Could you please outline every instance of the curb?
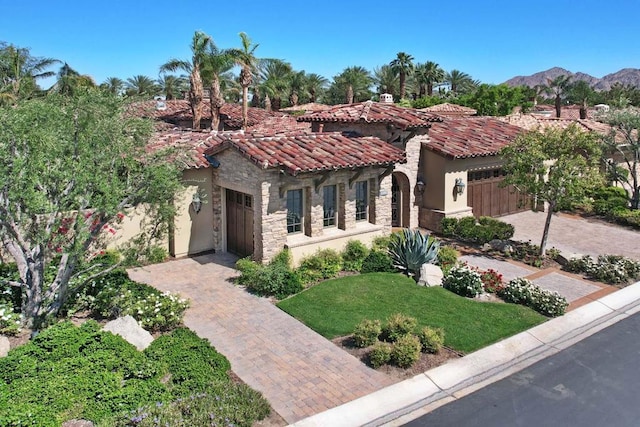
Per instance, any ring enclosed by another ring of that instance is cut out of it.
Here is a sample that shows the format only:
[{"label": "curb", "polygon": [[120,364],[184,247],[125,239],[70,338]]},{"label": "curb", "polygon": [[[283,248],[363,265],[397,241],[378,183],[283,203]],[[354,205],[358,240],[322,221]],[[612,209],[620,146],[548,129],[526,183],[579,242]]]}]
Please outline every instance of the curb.
[{"label": "curb", "polygon": [[487,385],[500,380],[562,350],[603,329],[640,311],[640,281],[631,285],[521,333],[413,377],[347,403],[296,422],[291,427],[352,426],[399,426],[454,400],[467,395]]}]

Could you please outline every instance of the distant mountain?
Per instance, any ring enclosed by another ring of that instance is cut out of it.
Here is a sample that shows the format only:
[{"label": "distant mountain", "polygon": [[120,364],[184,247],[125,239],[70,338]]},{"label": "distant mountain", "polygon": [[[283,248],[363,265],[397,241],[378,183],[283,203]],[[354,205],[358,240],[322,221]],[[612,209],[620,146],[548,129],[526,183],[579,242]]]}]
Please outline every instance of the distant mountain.
[{"label": "distant mountain", "polygon": [[526,86],[533,87],[537,85],[546,85],[548,79],[553,79],[561,75],[568,75],[572,76],[572,81],[583,80],[590,84],[595,90],[609,90],[614,83],[618,82],[624,85],[628,85],[640,88],[640,69],[630,68],[626,68],[614,73],[609,74],[601,78],[597,78],[585,73],[580,72],[574,73],[561,67],[555,67],[529,76],[517,76],[506,81],[505,84],[512,86]]}]

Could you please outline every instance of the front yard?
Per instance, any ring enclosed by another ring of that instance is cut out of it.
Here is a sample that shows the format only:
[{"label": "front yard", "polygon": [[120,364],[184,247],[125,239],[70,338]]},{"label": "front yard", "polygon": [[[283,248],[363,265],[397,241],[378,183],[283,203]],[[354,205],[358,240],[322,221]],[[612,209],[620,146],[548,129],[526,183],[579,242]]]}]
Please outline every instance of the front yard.
[{"label": "front yard", "polygon": [[474,301],[457,295],[440,287],[418,287],[412,279],[397,273],[369,273],[326,281],[278,303],[279,307],[325,337],[331,339],[353,333],[355,326],[364,319],[378,319],[383,321],[395,313],[402,313],[417,318],[419,326],[441,327],[445,332],[445,345],[461,352],[468,353],[530,328],[545,321],[545,317],[526,307],[512,304]]}]

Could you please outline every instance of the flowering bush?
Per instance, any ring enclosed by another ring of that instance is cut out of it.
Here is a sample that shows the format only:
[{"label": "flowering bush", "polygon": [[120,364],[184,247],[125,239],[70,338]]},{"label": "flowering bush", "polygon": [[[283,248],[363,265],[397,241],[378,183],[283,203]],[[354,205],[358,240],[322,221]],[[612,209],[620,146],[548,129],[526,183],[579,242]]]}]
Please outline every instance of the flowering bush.
[{"label": "flowering bush", "polygon": [[568,303],[566,299],[558,293],[542,289],[527,279],[523,278],[517,278],[510,281],[498,294],[502,299],[508,302],[525,305],[546,316],[553,317],[559,316],[565,313]]},{"label": "flowering bush", "polygon": [[566,267],[570,271],[585,273],[593,279],[612,284],[616,284],[625,283],[640,277],[640,263],[625,257],[616,255],[600,255],[595,262],[588,254],[581,258],[570,260]]},{"label": "flowering bush", "polygon": [[15,313],[11,304],[0,303],[0,334],[13,335],[19,332],[20,328],[20,313]]},{"label": "flowering bush", "polygon": [[491,293],[497,293],[501,291],[504,287],[503,279],[503,275],[492,269],[489,269],[485,271],[480,271],[481,280],[485,291]]},{"label": "flowering bush", "polygon": [[483,292],[483,285],[480,273],[472,269],[465,265],[457,265],[452,268],[443,280],[443,287],[459,295],[472,298]]}]

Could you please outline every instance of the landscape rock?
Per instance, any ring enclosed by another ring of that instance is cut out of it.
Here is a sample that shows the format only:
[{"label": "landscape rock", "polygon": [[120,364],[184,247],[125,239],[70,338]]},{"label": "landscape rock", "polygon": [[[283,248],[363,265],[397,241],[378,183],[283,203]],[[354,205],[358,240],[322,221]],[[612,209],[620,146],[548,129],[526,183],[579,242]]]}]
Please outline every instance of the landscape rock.
[{"label": "landscape rock", "polygon": [[121,336],[127,341],[135,346],[140,352],[146,348],[152,343],[153,339],[151,334],[140,326],[136,320],[128,314],[127,316],[121,317],[107,323],[103,329],[105,330]]},{"label": "landscape rock", "polygon": [[93,422],[86,420],[81,420],[73,419],[62,423],[62,427],[94,427],[94,426]]},{"label": "landscape rock", "polygon": [[579,259],[583,257],[583,255],[582,254],[572,253],[568,254],[560,253],[555,259],[560,265],[564,266],[568,264],[571,260]]},{"label": "landscape rock", "polygon": [[513,247],[510,242],[511,241],[505,240],[493,239],[495,240],[491,240],[488,244],[491,249],[507,254],[513,252]]},{"label": "landscape rock", "polygon": [[9,339],[5,336],[0,336],[0,357],[6,357],[10,349],[10,344]]},{"label": "landscape rock", "polygon": [[442,270],[439,266],[432,264],[426,263],[421,266],[419,279],[418,281],[418,285],[423,286],[442,286],[442,280],[444,276]]}]

